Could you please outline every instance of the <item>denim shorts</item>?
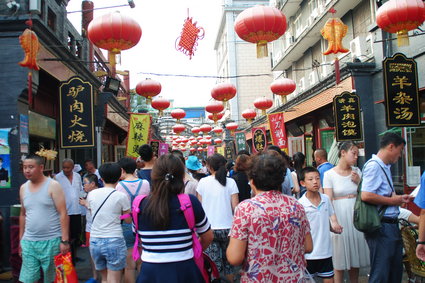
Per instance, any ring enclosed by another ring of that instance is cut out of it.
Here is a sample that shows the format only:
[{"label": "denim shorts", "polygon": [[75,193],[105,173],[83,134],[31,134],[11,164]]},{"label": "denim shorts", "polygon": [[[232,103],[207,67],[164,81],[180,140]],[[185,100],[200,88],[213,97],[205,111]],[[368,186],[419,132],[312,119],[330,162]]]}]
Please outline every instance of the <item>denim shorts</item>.
[{"label": "denim shorts", "polygon": [[95,265],[96,270],[104,270],[106,269],[114,271],[118,271],[124,269],[126,265],[127,250],[124,238],[98,238],[90,237],[90,250],[91,256]]},{"label": "denim shorts", "polygon": [[132,230],[132,224],[130,223],[123,223],[122,226],[123,233],[126,244],[127,249],[129,248],[133,248],[135,241],[135,235]]}]

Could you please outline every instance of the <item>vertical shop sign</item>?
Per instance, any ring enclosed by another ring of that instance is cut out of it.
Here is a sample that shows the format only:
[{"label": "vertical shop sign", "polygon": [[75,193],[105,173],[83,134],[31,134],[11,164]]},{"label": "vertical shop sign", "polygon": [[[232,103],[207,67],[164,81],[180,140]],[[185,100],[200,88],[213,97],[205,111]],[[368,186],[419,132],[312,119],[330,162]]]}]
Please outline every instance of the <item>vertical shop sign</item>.
[{"label": "vertical shop sign", "polygon": [[21,153],[28,153],[29,151],[29,119],[28,115],[26,115],[20,114],[20,132],[20,147]]},{"label": "vertical shop sign", "polygon": [[253,153],[256,153],[262,151],[266,149],[267,143],[266,131],[264,127],[260,127],[256,128],[252,128],[252,137]]},{"label": "vertical shop sign", "polygon": [[277,112],[279,113],[267,114],[270,131],[271,138],[272,140],[272,144],[277,146],[281,149],[288,153],[288,144],[285,126],[284,121],[284,113],[282,112]]},{"label": "vertical shop sign", "polygon": [[160,141],[158,140],[151,140],[150,144],[152,148],[154,155],[158,157],[159,155],[159,149]]},{"label": "vertical shop sign", "polygon": [[61,148],[76,148],[93,147],[94,143],[93,93],[93,89],[91,83],[83,81],[80,77],[75,76],[66,81],[61,82],[59,92],[60,124],[60,136]]},{"label": "vertical shop sign", "polygon": [[241,150],[245,150],[247,149],[246,142],[246,137],[244,132],[235,132],[236,148],[238,152]]},{"label": "vertical shop sign", "polygon": [[148,114],[131,114],[130,119],[128,133],[126,153],[126,156],[137,158],[139,155],[138,150],[141,145],[148,144],[151,119],[151,116]]},{"label": "vertical shop sign", "polygon": [[10,171],[11,173],[10,166],[10,150],[8,138],[10,130],[12,129],[9,128],[2,128],[4,129],[0,129],[0,189],[7,188],[11,188],[11,178]]},{"label": "vertical shop sign", "polygon": [[383,61],[386,116],[387,126],[420,126],[420,111],[418,87],[418,82],[417,65],[414,59],[405,57],[405,54],[397,53],[392,57],[388,57]]},{"label": "vertical shop sign", "polygon": [[222,155],[225,156],[225,151],[224,147],[217,147],[217,153]]},{"label": "vertical shop sign", "polygon": [[360,101],[358,96],[354,93],[347,92],[343,92],[343,93],[334,97],[333,102],[333,107],[335,123],[336,131],[336,141],[356,141],[363,140],[363,136],[361,119],[360,110]]},{"label": "vertical shop sign", "polygon": [[169,149],[169,145],[166,143],[160,143],[159,146],[158,156],[161,156],[167,154]]}]

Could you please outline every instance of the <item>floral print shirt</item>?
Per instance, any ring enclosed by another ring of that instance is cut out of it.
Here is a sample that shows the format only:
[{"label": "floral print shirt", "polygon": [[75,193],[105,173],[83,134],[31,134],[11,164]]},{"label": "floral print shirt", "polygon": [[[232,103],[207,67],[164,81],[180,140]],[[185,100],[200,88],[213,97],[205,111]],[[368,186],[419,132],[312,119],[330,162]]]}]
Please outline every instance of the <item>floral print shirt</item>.
[{"label": "floral print shirt", "polygon": [[273,190],[258,194],[254,198],[243,201],[237,206],[234,217],[232,228],[230,233],[230,237],[247,242],[247,252],[242,271],[241,282],[303,282],[304,274],[306,271],[306,263],[304,257],[304,244],[306,234],[310,232],[310,227],[303,207],[295,198],[287,196],[278,191]]}]

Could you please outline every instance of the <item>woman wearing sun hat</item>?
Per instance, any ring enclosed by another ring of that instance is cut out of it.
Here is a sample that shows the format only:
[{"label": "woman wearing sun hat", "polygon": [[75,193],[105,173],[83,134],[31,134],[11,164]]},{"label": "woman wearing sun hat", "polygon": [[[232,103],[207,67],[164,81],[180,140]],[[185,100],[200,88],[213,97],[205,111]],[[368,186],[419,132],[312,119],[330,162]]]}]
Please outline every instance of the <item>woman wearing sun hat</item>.
[{"label": "woman wearing sun hat", "polygon": [[202,165],[199,161],[197,157],[194,155],[190,155],[187,159],[185,164],[192,177],[198,181],[203,178],[207,176],[206,174],[202,173],[199,171],[202,167]]}]

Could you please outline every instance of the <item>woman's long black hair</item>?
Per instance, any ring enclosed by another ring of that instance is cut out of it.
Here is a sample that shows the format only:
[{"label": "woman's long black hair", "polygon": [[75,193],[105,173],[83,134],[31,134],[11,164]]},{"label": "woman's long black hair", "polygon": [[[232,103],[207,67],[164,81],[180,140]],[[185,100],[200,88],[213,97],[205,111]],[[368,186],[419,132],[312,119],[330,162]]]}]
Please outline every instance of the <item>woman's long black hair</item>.
[{"label": "woman's long black hair", "polygon": [[166,154],[168,155],[163,155],[156,161],[151,173],[152,186],[148,203],[146,206],[145,211],[147,215],[152,220],[154,228],[163,230],[167,229],[169,225],[169,201],[172,196],[183,193],[184,191],[184,173],[185,175],[184,165],[178,157],[172,154]]},{"label": "woman's long black hair", "polygon": [[216,153],[211,156],[207,158],[206,162],[209,167],[213,170],[215,171],[215,178],[221,185],[226,186],[226,178],[227,174],[226,167],[227,160],[220,154]]}]

